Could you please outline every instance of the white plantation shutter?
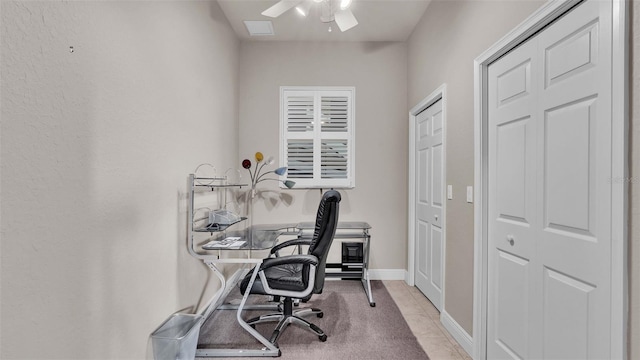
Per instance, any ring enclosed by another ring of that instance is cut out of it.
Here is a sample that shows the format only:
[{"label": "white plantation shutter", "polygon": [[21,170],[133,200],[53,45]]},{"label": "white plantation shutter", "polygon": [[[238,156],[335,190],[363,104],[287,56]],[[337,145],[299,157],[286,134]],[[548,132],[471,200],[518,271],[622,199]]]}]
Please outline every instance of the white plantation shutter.
[{"label": "white plantation shutter", "polygon": [[314,117],[314,96],[302,96],[291,96],[286,99],[287,132],[300,132],[313,131]]},{"label": "white plantation shutter", "polygon": [[314,150],[313,139],[307,140],[303,139],[299,140],[288,139],[287,144],[288,162],[287,160],[288,172],[288,178],[293,179],[313,179],[313,172]]},{"label": "white plantation shutter", "polygon": [[321,132],[348,132],[349,101],[347,96],[321,96]]},{"label": "white plantation shutter", "polygon": [[339,140],[337,141],[322,141],[321,146],[321,179],[346,179],[348,175],[348,140]]},{"label": "white plantation shutter", "polygon": [[354,142],[354,103],[355,89],[351,87],[345,88],[309,87],[281,87],[281,164],[288,167],[286,178],[296,182],[296,188],[354,188],[353,154]]}]

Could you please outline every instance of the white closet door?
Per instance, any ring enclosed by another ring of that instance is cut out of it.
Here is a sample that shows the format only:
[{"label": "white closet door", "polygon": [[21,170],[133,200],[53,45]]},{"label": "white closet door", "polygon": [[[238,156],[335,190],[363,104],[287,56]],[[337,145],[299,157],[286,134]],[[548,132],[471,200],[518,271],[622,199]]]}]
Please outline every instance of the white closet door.
[{"label": "white closet door", "polygon": [[438,101],[420,113],[416,117],[416,202],[416,228],[415,281],[416,287],[425,294],[438,310],[441,310],[443,277],[443,257],[444,243],[442,226],[443,222],[443,201],[444,165],[442,99]]},{"label": "white closet door", "polygon": [[536,141],[540,121],[536,116],[537,97],[536,90],[539,80],[535,74],[540,72],[539,60],[536,56],[536,42],[530,41],[513,50],[508,55],[489,67],[489,102],[490,106],[489,121],[489,220],[489,260],[488,359],[519,359],[526,358],[532,343],[532,330],[537,319],[530,305],[532,299],[540,292],[534,272],[536,267],[536,239],[533,229],[540,226],[536,214]]},{"label": "white closet door", "polygon": [[542,357],[548,359],[607,359],[610,353],[611,223],[611,30],[611,2],[591,0],[581,5],[539,35],[539,52],[544,61],[538,112],[541,121],[541,135],[538,139],[538,213],[542,221],[542,228],[537,231],[542,288],[540,304],[542,327]]},{"label": "white closet door", "polygon": [[611,2],[590,0],[583,3],[489,67],[489,258],[488,359],[606,359],[610,355],[611,195]]}]

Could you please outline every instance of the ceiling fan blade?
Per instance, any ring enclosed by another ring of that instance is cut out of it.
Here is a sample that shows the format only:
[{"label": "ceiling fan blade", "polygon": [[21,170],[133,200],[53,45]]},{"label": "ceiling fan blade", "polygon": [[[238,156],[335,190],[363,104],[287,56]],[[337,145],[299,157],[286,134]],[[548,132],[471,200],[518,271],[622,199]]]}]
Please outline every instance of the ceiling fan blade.
[{"label": "ceiling fan blade", "polygon": [[338,26],[342,32],[346,31],[359,24],[357,20],[350,9],[343,9],[345,10],[340,10],[335,13],[334,18],[335,16],[335,21]]},{"label": "ceiling fan blade", "polygon": [[262,12],[262,15],[270,17],[275,18],[294,7],[301,3],[304,0],[282,0],[277,3],[266,10]]}]

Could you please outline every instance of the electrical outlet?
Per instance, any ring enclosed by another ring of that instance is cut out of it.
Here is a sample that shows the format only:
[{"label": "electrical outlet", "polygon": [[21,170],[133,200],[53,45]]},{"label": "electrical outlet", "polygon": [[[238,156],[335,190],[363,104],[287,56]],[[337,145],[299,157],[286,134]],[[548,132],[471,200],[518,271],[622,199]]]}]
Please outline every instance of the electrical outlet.
[{"label": "electrical outlet", "polygon": [[467,197],[466,201],[469,203],[473,203],[473,187],[471,186],[467,186]]},{"label": "electrical outlet", "polygon": [[447,185],[447,198],[448,200],[452,200],[453,198],[453,189],[452,185]]}]

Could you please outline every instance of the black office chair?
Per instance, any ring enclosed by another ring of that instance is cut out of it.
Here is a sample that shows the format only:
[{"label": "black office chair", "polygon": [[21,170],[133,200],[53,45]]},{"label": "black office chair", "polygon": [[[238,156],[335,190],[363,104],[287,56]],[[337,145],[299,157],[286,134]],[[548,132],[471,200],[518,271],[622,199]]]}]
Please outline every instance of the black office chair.
[{"label": "black office chair", "polygon": [[[271,295],[275,297],[283,297],[283,310],[279,313],[265,315],[248,320],[248,324],[255,327],[258,323],[279,321],[269,341],[277,346],[277,340],[287,326],[292,323],[303,326],[317,335],[321,341],[326,341],[327,336],[322,329],[302,318],[301,316],[312,314],[322,317],[324,313],[319,309],[310,308],[293,311],[293,299],[299,299],[306,302],[313,294],[320,294],[323,289],[325,274],[325,268],[328,252],[334,237],[338,221],[339,205],[341,198],[340,192],[330,190],[323,195],[318,208],[314,233],[312,239],[296,239],[284,242],[275,246],[271,251],[271,256],[263,261],[258,274],[251,289],[249,294]],[[308,254],[299,254],[279,256],[279,251],[286,246],[309,245]],[[246,293],[251,276],[251,271],[242,281],[240,287],[242,294]]]}]

